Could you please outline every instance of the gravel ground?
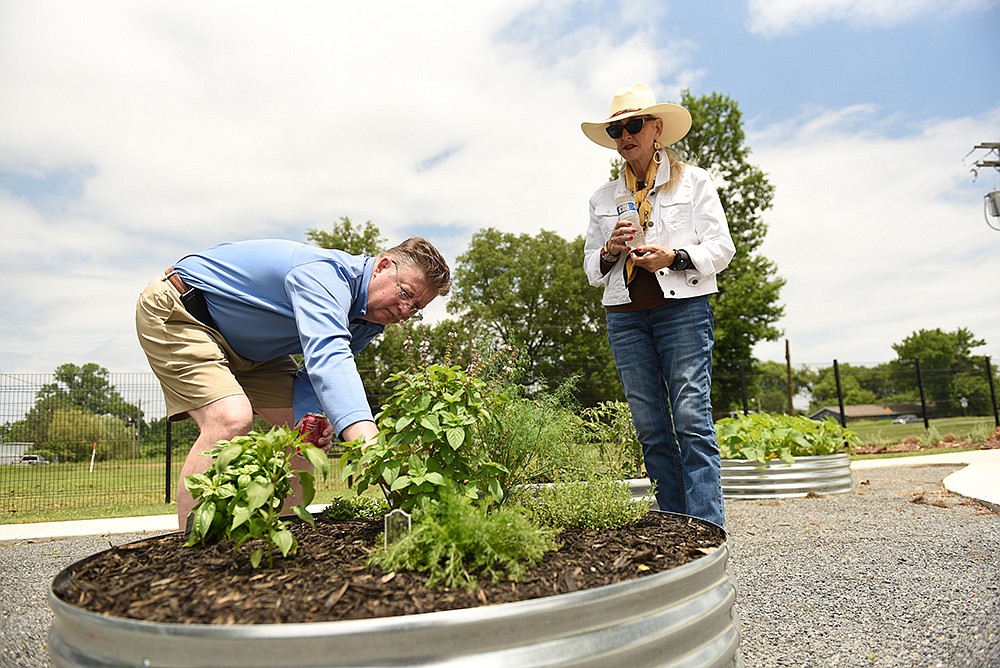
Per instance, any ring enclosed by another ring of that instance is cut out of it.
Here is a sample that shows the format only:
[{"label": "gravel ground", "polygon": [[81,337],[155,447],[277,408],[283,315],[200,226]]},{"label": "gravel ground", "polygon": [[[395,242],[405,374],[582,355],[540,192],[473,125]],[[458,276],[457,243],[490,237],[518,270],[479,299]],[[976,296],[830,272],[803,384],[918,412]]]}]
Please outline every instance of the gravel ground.
[{"label": "gravel ground", "polygon": [[[743,661],[747,668],[789,666],[842,667],[917,667],[1000,666],[1000,515],[943,489],[941,481],[958,466],[919,466],[856,470],[854,494],[785,500],[731,501],[727,503],[731,574],[738,587],[737,608],[741,624]],[[48,666],[44,643],[51,618],[46,599],[49,585],[58,571],[78,560],[110,546],[131,542],[147,535],[123,534],[110,536],[0,542],[0,628],[2,640],[0,667],[37,668]]]}]

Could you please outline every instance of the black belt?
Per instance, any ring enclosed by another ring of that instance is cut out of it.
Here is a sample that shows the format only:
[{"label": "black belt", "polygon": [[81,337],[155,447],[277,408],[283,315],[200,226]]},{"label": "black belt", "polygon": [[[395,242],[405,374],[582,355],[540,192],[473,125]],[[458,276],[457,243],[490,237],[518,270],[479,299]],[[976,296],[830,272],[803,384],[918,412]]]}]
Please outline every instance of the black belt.
[{"label": "black belt", "polygon": [[171,266],[165,270],[166,280],[178,291],[181,301],[190,315],[206,326],[219,331],[219,329],[209,311],[204,295],[200,289],[188,287]]}]

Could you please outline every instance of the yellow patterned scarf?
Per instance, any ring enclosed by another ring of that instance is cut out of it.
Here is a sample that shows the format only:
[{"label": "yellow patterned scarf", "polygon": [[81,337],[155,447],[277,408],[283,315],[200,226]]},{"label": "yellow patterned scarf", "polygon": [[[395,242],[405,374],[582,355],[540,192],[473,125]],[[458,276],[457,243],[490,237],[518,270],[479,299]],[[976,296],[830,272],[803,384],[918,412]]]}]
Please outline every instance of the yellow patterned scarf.
[{"label": "yellow patterned scarf", "polygon": [[[650,225],[652,204],[646,198],[654,183],[659,164],[656,160],[650,160],[644,180],[644,186],[641,190],[637,188],[637,178],[628,163],[625,164],[625,179],[626,187],[634,193],[640,224],[645,234]],[[625,268],[626,276],[626,285],[630,284],[634,277],[636,270],[630,256],[626,258]]]}]

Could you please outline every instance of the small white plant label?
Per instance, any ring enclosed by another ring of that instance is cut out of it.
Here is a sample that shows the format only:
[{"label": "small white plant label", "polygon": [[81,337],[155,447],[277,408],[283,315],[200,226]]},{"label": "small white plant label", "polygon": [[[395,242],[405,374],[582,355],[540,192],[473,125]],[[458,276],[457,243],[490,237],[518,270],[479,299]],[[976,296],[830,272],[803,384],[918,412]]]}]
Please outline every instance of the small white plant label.
[{"label": "small white plant label", "polygon": [[385,545],[386,549],[390,545],[410,532],[412,523],[411,515],[402,509],[394,509],[384,517],[384,529]]}]

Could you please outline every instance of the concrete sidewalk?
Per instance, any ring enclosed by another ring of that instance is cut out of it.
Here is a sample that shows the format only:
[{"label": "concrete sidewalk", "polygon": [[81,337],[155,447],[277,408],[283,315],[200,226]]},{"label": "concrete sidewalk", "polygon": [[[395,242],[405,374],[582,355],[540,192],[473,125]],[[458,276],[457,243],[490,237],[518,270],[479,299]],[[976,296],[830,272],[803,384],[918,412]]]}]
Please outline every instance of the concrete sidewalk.
[{"label": "concrete sidewalk", "polygon": [[[996,510],[1000,510],[1000,449],[985,450],[892,458],[863,460],[852,462],[852,470],[888,467],[942,465],[967,465],[962,469],[944,478],[945,488],[954,493],[977,500]],[[24,524],[0,525],[0,541],[41,539],[59,537],[113,534],[118,533],[165,533],[177,530],[177,516],[165,515]],[[316,505],[309,508],[312,513],[322,512],[324,505]]]},{"label": "concrete sidewalk", "polygon": [[[140,533],[161,534],[178,530],[177,514],[161,515],[55,522],[4,525],[0,525],[0,541],[17,540],[28,540],[61,537],[99,535],[122,533]],[[309,505],[307,509],[315,515],[325,510],[326,504]]]},{"label": "concrete sidewalk", "polygon": [[981,502],[995,510],[1000,511],[1000,449],[992,449],[941,454],[862,460],[852,462],[852,470],[860,470],[893,466],[961,465],[966,464],[964,468],[949,475],[943,481],[945,488],[952,492]]}]

